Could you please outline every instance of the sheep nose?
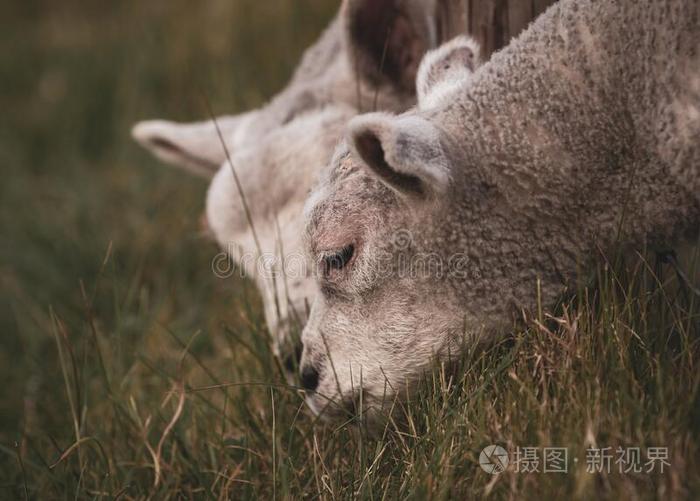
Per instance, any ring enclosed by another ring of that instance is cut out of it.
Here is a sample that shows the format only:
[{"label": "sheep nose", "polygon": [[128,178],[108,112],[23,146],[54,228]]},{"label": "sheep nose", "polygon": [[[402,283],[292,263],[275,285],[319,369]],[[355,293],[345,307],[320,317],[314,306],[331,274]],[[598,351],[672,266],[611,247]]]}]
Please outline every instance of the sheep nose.
[{"label": "sheep nose", "polygon": [[302,369],[301,376],[301,381],[302,387],[306,390],[311,392],[315,391],[318,386],[319,380],[319,373],[313,366],[307,365]]}]

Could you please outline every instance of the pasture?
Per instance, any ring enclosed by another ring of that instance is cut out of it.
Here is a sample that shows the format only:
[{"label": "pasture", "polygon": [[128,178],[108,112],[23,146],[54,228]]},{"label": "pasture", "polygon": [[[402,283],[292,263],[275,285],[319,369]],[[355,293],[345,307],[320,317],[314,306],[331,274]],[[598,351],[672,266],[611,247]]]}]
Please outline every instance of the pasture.
[{"label": "pasture", "polygon": [[[335,14],[337,3],[319,0],[223,1],[87,2],[35,0],[5,6],[0,27],[0,168],[0,284],[0,499],[282,499],[304,497],[326,499],[467,499],[486,496],[496,499],[567,498],[684,499],[700,495],[700,298],[677,277],[677,270],[651,253],[608,256],[591,279],[553,312],[540,311],[513,335],[485,349],[471,348],[449,369],[437,365],[408,403],[397,403],[396,414],[378,429],[367,427],[361,414],[333,423],[319,422],[305,406],[301,392],[286,382],[280,362],[272,355],[255,285],[241,278],[219,279],[210,266],[219,249],[202,235],[199,225],[206,183],[158,163],[131,141],[130,126],[140,119],[159,117],[185,121],[249,109],[261,105],[285,84],[302,53]],[[534,450],[537,459],[492,476],[479,467],[480,452],[493,443],[513,453]],[[545,447],[567,450],[567,472],[544,472]],[[683,252],[680,270],[693,279],[700,275],[700,246]],[[639,450],[639,471],[626,469],[618,451]],[[600,469],[592,460],[596,450],[604,456]],[[666,451],[665,459],[649,463],[649,456]]]}]

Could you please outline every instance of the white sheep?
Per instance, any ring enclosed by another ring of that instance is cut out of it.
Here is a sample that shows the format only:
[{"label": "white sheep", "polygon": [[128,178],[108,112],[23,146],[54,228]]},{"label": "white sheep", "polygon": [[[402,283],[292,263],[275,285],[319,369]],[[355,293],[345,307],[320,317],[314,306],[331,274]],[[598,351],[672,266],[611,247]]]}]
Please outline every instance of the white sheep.
[{"label": "white sheep", "polygon": [[[375,109],[401,111],[416,103],[414,80],[423,53],[451,35],[443,28],[454,11],[455,0],[344,0],[339,13],[317,42],[307,50],[288,86],[263,107],[243,114],[190,124],[181,124],[160,120],[143,121],[133,128],[134,138],[161,159],[212,180],[207,197],[206,224],[216,240],[248,277],[254,279],[263,297],[265,316],[268,326],[278,340],[273,346],[292,355],[299,349],[289,338],[289,331],[305,321],[306,303],[313,300],[315,286],[302,260],[303,204],[319,169],[327,164],[348,120],[361,112]],[[222,141],[227,145],[234,166],[229,165]],[[218,274],[229,274],[229,263],[225,261]]]},{"label": "white sheep", "polygon": [[302,380],[309,391],[307,401],[317,413],[333,402],[329,411],[353,404],[361,390],[364,407],[374,407],[409,387],[435,357],[460,353],[464,341],[497,336],[512,328],[524,311],[534,311],[538,299],[550,310],[564,291],[576,289],[600,253],[645,246],[662,247],[699,235],[700,213],[700,2],[681,0],[562,0],[549,9],[523,34],[472,75],[437,84],[450,90],[430,96],[430,84],[422,92],[429,97],[424,106],[404,114],[373,113],[355,118],[350,122],[346,145],[341,146],[306,205],[309,258],[318,261],[318,294],[303,334]]}]

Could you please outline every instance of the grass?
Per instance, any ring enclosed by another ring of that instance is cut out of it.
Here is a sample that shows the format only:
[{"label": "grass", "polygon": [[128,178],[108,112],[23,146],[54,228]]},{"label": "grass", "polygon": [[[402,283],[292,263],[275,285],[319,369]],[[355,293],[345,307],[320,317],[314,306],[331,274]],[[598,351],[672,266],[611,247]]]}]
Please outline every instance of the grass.
[{"label": "grass", "polygon": [[[450,372],[440,366],[426,376],[417,395],[397,409],[396,419],[378,430],[365,427],[360,416],[333,425],[315,421],[295,389],[288,387],[268,346],[259,300],[251,283],[215,279],[208,265],[218,250],[197,235],[206,184],[159,165],[131,143],[127,133],[134,120],[160,116],[184,120],[206,116],[205,95],[218,113],[257,107],[283,85],[299,55],[328,21],[336,6],[320,0],[266,2],[213,0],[194,7],[185,0],[146,3],[129,0],[101,5],[72,1],[33,0],[6,7],[0,32],[0,163],[4,177],[0,189],[0,329],[0,499],[279,498],[474,498],[693,498],[700,494],[700,440],[699,299],[673,281],[673,269],[635,258],[599,270],[595,288],[581,290],[552,317],[531,318],[526,328],[486,350],[469,349]],[[478,465],[480,451],[488,444],[500,444],[511,451],[519,447],[568,447],[570,473],[484,473]],[[663,474],[586,473],[586,449],[602,447],[668,447],[670,465]],[[697,253],[683,265],[690,275],[697,267]]]}]

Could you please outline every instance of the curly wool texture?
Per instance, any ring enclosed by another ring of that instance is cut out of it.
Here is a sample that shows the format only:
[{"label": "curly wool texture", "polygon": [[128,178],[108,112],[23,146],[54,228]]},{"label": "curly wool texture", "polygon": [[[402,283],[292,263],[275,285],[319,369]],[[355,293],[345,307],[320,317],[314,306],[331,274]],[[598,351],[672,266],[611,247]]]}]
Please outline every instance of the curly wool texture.
[{"label": "curly wool texture", "polygon": [[457,100],[423,116],[445,132],[457,185],[452,195],[451,217],[433,237],[442,240],[441,247],[467,249],[477,262],[482,279],[452,284],[466,294],[468,308],[483,318],[503,307],[492,295],[509,297],[512,305],[531,307],[537,278],[542,278],[546,297],[552,302],[594,255],[622,246],[670,246],[697,234],[700,223],[698,200],[700,185],[700,36],[699,3],[680,0],[614,1],[564,0],[547,11],[529,30],[479,70]]},{"label": "curly wool texture", "polygon": [[[363,387],[363,402],[381,403],[389,388],[402,388],[418,377],[434,357],[460,352],[464,339],[491,339],[510,330],[524,311],[534,311],[538,303],[550,310],[566,290],[577,290],[600,255],[638,247],[665,248],[697,235],[700,224],[700,134],[698,88],[699,3],[680,0],[563,0],[551,8],[522,35],[444,98],[399,116],[379,112],[354,118],[348,127],[347,146],[342,146],[306,205],[308,243],[312,249],[329,242],[339,248],[354,242],[356,260],[341,278],[317,296],[303,335],[302,365],[314,366],[320,375],[317,393],[342,401],[351,399],[355,388]],[[415,257],[447,265],[447,273],[394,273],[391,263],[416,261]],[[410,247],[395,247],[396,232],[410,236]],[[312,408],[323,407],[322,397],[310,396]]]}]

